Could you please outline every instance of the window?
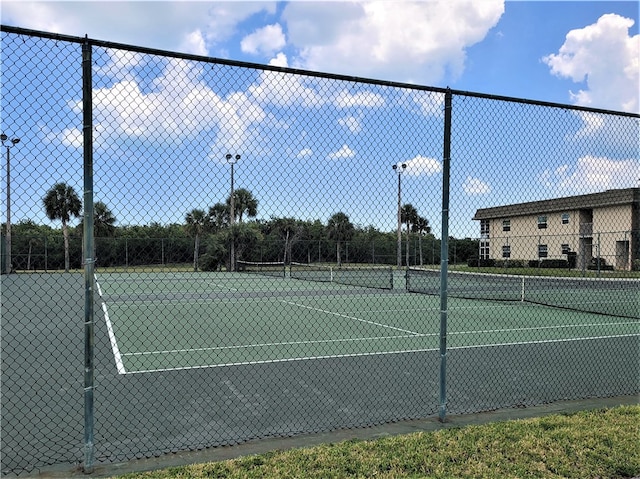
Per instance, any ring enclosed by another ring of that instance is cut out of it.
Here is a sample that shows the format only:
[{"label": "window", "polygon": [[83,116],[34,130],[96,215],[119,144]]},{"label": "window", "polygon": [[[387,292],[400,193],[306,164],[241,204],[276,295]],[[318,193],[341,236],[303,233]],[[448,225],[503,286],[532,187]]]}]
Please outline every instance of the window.
[{"label": "window", "polygon": [[490,255],[489,244],[489,240],[485,239],[481,239],[480,242],[480,259],[489,259]]},{"label": "window", "polygon": [[504,220],[502,222],[503,231],[510,231],[510,220],[508,219]]},{"label": "window", "polygon": [[541,258],[546,258],[548,255],[548,248],[546,244],[542,244],[538,245],[538,257]]},{"label": "window", "polygon": [[569,254],[571,250],[569,244],[561,244],[562,252],[561,254],[566,255],[564,254]]},{"label": "window", "polygon": [[563,225],[568,224],[569,224],[570,217],[569,213],[563,213],[561,216],[561,221]]},{"label": "window", "polygon": [[481,238],[488,238],[489,236],[489,220],[481,220],[480,229],[481,227]]},{"label": "window", "polygon": [[510,258],[511,254],[510,245],[503,245],[502,248],[502,257],[505,258]]},{"label": "window", "polygon": [[545,215],[543,216],[539,216],[538,219],[538,229],[546,229],[547,227],[547,216]]}]

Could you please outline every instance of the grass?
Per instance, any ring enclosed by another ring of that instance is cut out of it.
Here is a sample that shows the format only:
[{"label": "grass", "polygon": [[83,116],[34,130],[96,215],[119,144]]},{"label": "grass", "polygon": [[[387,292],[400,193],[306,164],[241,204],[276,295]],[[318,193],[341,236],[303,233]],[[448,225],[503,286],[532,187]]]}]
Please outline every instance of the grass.
[{"label": "grass", "polygon": [[640,404],[565,415],[554,415],[531,419],[510,421],[391,437],[374,440],[355,440],[309,448],[281,451],[218,462],[191,465],[150,472],[117,476],[118,479],[250,478],[447,478],[629,478],[640,475]]}]

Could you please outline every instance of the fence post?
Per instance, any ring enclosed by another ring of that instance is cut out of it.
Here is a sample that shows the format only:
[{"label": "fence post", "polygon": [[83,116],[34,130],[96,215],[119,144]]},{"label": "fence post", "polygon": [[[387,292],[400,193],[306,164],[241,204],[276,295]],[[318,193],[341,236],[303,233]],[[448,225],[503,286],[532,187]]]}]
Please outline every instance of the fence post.
[{"label": "fence post", "polygon": [[93,175],[92,138],[92,57],[91,53],[92,47],[86,37],[82,47],[83,105],[83,146],[84,180],[84,216],[83,220],[84,266],[85,302],[84,345],[85,343],[84,360],[85,364],[84,373],[84,460],[83,472],[88,473],[93,472],[94,452],[94,307],[94,235]]},{"label": "fence post", "polygon": [[441,422],[445,422],[446,418],[446,413],[447,393],[446,389],[447,335],[447,322],[448,318],[447,299],[448,247],[449,206],[450,184],[451,116],[452,118],[452,94],[449,89],[445,94],[445,106],[443,152],[442,198],[442,212],[441,216],[442,226],[441,254],[440,311],[440,407],[439,418]]}]

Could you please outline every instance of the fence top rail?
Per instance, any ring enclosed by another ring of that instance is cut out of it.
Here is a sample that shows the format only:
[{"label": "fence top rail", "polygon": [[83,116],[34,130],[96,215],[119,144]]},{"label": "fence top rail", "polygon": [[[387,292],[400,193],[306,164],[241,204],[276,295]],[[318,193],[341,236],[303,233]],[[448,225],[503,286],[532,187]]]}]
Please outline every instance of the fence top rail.
[{"label": "fence top rail", "polygon": [[0,32],[36,37],[79,44],[88,43],[93,46],[107,48],[125,50],[134,52],[223,65],[235,67],[257,69],[305,76],[399,88],[434,92],[443,94],[448,92],[454,95],[548,107],[636,118],[640,119],[640,114],[636,113],[609,110],[573,105],[520,98],[466,91],[389,81],[345,75],[276,66],[210,57],[175,52],[107,41],[92,39],[87,36],[81,37],[47,32],[0,24]]}]

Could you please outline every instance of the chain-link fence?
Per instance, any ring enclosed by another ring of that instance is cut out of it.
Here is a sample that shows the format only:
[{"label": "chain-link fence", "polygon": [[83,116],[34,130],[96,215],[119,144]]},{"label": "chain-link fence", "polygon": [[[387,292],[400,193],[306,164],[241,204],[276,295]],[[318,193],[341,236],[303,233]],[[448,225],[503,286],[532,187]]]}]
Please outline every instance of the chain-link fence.
[{"label": "chain-link fence", "polygon": [[96,462],[106,463],[274,437],[564,400],[638,393],[640,214],[638,116],[376,81],[357,80],[183,55],[2,27],[2,73],[3,193],[2,360],[2,473],[15,474],[52,464],[79,463],[88,473]]}]

